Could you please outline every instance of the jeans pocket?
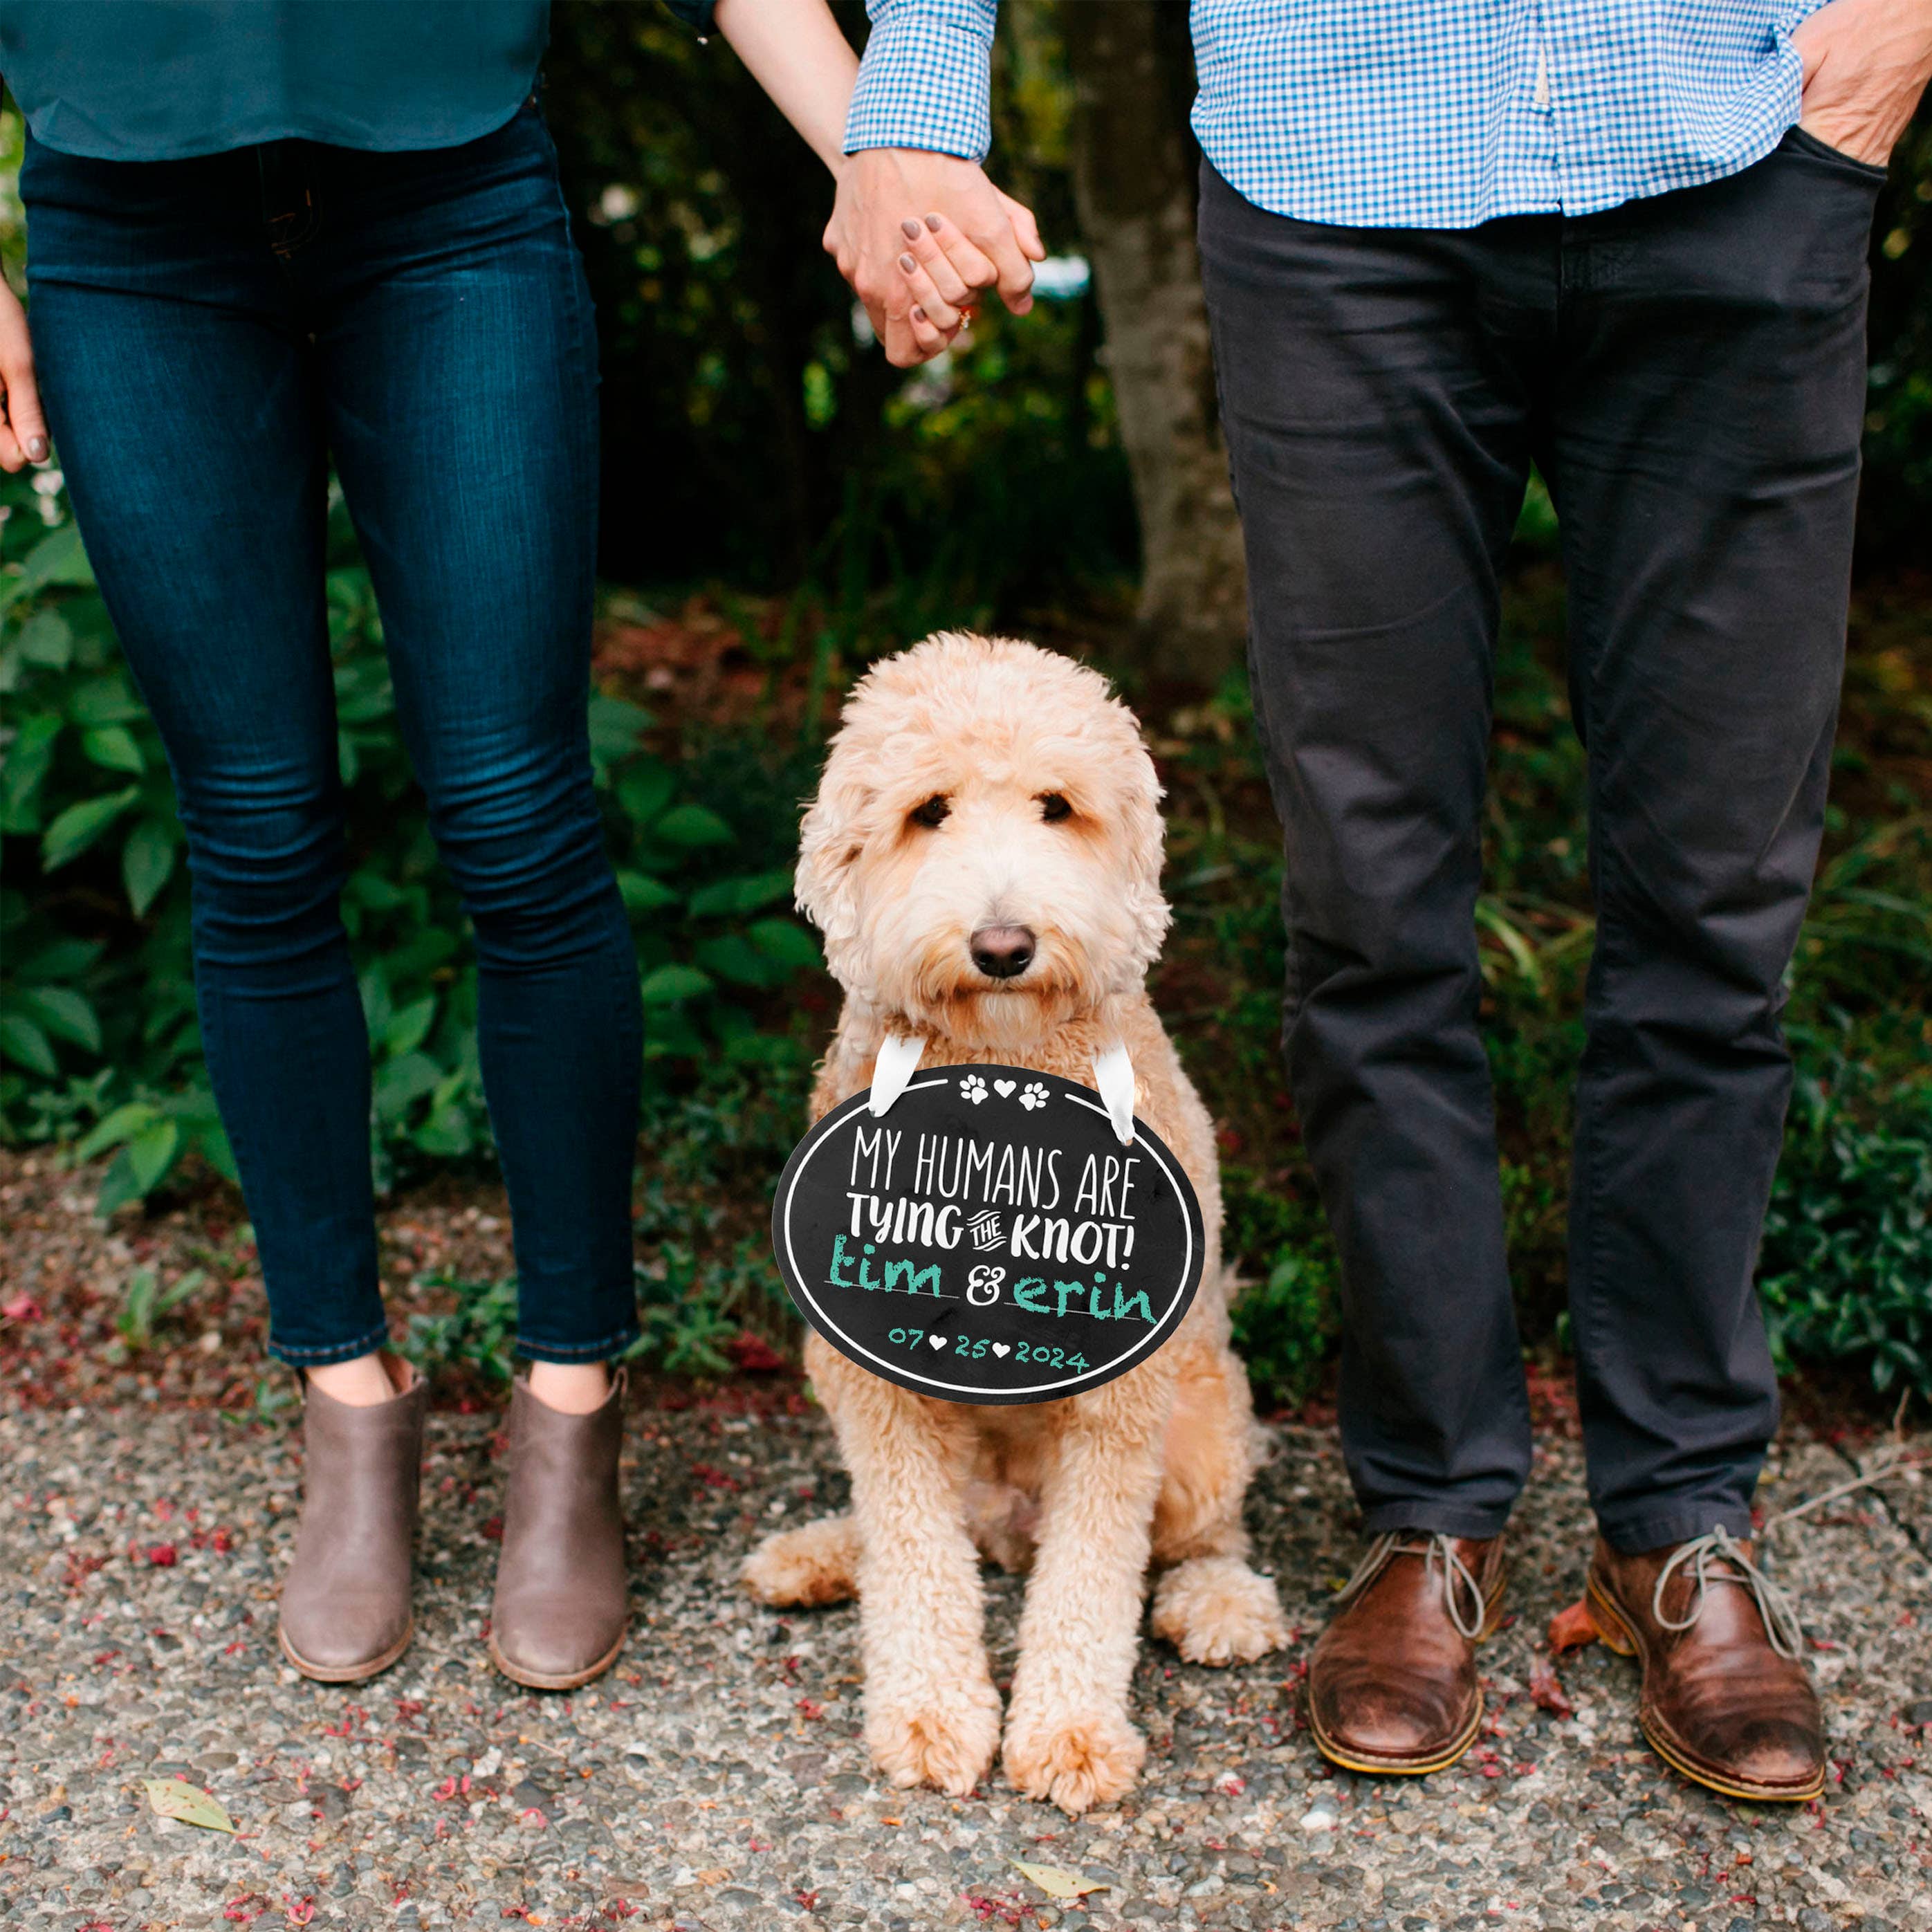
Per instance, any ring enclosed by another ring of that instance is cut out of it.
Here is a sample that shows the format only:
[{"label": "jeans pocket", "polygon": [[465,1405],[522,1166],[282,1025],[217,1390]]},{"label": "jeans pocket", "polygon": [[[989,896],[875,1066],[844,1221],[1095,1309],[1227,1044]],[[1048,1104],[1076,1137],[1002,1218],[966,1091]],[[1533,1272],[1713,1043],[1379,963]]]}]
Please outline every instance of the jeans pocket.
[{"label": "jeans pocket", "polygon": [[1784,143],[1790,151],[1828,165],[1874,190],[1886,182],[1889,171],[1885,166],[1868,163],[1831,145],[1796,123],[1787,131]]}]

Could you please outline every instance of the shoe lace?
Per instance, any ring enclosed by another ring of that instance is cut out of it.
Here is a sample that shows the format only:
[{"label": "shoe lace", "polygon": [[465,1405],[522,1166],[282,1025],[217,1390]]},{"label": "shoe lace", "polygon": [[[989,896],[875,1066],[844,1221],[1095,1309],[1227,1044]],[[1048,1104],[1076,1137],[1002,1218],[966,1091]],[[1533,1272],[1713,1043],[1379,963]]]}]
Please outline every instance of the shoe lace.
[{"label": "shoe lace", "polygon": [[[1412,1555],[1423,1556],[1426,1568],[1433,1568],[1439,1561],[1443,1571],[1443,1602],[1453,1628],[1469,1642],[1480,1639],[1487,1616],[1488,1605],[1474,1576],[1456,1551],[1452,1538],[1436,1532],[1418,1541],[1412,1532],[1396,1530],[1378,1535],[1336,1598],[1337,1609],[1344,1608],[1363,1593],[1395,1556]],[[1473,1610],[1466,1611],[1465,1604],[1473,1604]]]},{"label": "shoe lace", "polygon": [[[1779,1655],[1795,1661],[1802,1657],[1803,1636],[1801,1624],[1786,1594],[1756,1565],[1742,1545],[1722,1526],[1678,1547],[1665,1563],[1657,1579],[1653,1594],[1652,1616],[1660,1628],[1677,1632],[1690,1628],[1701,1618],[1708,1587],[1714,1582],[1731,1582],[1749,1588],[1759,1608],[1772,1648]],[[1664,1607],[1666,1588],[1672,1576],[1682,1568],[1689,1575],[1694,1591],[1686,1613],[1680,1620],[1668,1617]],[[1713,1569],[1713,1564],[1724,1564],[1729,1568]]]}]

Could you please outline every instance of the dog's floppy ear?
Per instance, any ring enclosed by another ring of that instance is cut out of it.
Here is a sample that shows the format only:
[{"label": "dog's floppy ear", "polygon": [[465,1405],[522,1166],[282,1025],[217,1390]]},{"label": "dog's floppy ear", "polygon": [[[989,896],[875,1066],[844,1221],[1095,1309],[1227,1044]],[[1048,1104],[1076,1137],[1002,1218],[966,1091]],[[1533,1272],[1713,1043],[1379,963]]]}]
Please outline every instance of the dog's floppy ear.
[{"label": "dog's floppy ear", "polygon": [[859,820],[871,796],[870,789],[854,774],[836,745],[817,791],[802,820],[800,852],[794,879],[794,896],[799,908],[819,927],[830,947],[855,936],[858,922],[853,875],[863,845]]},{"label": "dog's floppy ear", "polygon": [[1143,968],[1155,958],[1172,922],[1172,910],[1160,889],[1164,856],[1164,824],[1160,808],[1162,793],[1153,761],[1136,727],[1131,757],[1125,761],[1121,806],[1128,875],[1125,898],[1132,914]]}]

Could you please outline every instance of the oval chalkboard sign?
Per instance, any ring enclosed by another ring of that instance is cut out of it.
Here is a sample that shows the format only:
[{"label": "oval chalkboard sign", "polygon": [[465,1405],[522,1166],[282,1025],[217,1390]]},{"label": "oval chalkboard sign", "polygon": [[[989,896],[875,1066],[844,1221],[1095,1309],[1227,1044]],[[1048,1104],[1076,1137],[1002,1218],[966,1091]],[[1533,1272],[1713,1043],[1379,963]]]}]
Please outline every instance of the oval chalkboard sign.
[{"label": "oval chalkboard sign", "polygon": [[1096,1093],[1051,1073],[981,1064],[920,1072],[882,1117],[872,1114],[862,1091],[822,1118],[790,1156],[773,1202],[772,1240],[782,1276],[801,1313],[830,1343],[853,1360],[907,1388],[955,1402],[1012,1405],[1058,1400],[1110,1381],[1142,1362],[1173,1334],[1196,1293],[1203,1265],[1203,1225],[1196,1191],[1172,1150],[1138,1119],[1131,1144],[1122,1144]]}]

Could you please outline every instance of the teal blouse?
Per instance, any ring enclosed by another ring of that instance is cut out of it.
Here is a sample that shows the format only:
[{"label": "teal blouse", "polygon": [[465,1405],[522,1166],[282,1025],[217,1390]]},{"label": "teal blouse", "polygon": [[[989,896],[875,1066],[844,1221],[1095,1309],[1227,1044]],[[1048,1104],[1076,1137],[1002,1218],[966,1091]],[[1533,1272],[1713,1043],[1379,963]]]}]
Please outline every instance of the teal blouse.
[{"label": "teal blouse", "polygon": [[[37,139],[70,154],[112,160],[160,160],[208,154],[288,136],[373,151],[455,146],[490,133],[508,120],[531,91],[548,34],[548,0],[0,0],[0,72]],[[694,22],[702,0],[676,8]]]}]

